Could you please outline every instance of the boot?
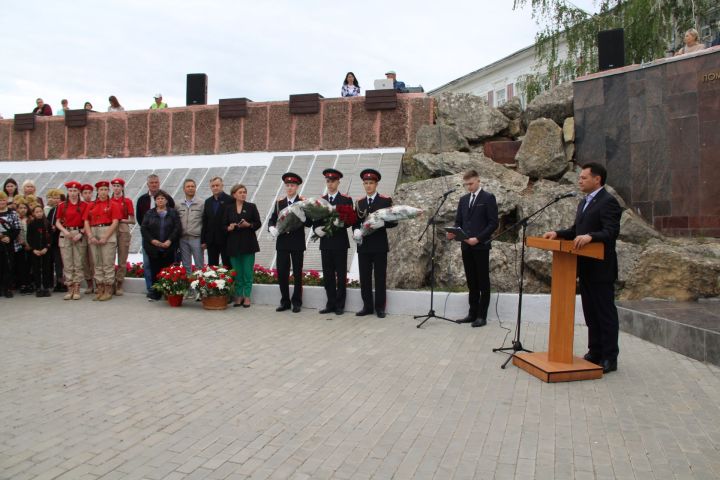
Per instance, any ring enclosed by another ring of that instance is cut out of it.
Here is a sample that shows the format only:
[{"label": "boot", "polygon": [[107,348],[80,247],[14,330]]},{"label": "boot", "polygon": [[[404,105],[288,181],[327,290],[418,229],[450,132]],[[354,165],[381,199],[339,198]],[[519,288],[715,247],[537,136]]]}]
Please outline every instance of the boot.
[{"label": "boot", "polygon": [[123,282],[121,279],[120,281],[116,281],[115,286],[115,295],[118,296],[123,296],[124,292],[123,287]]},{"label": "boot", "polygon": [[105,284],[103,287],[103,294],[100,296],[99,301],[107,301],[112,299],[112,284]]},{"label": "boot", "polygon": [[71,284],[66,294],[64,295],[63,300],[71,300],[73,296],[74,290],[74,284]]},{"label": "boot", "polygon": [[94,291],[93,285],[93,281],[92,279],[88,279],[87,281],[86,279],[87,286],[86,290],[83,292],[86,294],[92,294]]},{"label": "boot", "polygon": [[104,294],[104,284],[98,283],[96,284],[95,285],[95,296],[92,301],[99,301]]},{"label": "boot", "polygon": [[80,283],[76,283],[72,285],[72,300],[79,300],[81,299],[80,290]]}]

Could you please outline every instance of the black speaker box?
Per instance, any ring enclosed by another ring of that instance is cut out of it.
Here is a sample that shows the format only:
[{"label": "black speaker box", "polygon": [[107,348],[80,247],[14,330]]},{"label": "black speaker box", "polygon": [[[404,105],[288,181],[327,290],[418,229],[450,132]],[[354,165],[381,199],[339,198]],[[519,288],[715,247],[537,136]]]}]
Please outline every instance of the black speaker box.
[{"label": "black speaker box", "polygon": [[187,75],[186,101],[186,105],[207,105],[207,88],[208,78],[206,74],[200,73],[192,73]]},{"label": "black speaker box", "polygon": [[599,69],[600,71],[617,68],[625,66],[624,30],[621,28],[611,30],[601,31],[597,34],[598,57]]}]

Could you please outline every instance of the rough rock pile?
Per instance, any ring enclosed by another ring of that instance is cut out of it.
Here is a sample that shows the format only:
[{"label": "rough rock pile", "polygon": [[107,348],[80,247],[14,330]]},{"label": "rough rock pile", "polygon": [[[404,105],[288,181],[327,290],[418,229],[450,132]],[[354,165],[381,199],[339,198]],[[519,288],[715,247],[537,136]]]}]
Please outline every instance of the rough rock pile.
[{"label": "rough rock pile", "polygon": [[[535,98],[523,112],[516,98],[497,109],[488,106],[483,98],[467,94],[444,94],[437,100],[437,125],[423,126],[417,134],[415,150],[409,150],[403,158],[402,182],[395,191],[394,202],[422,207],[432,214],[438,205],[443,193],[456,188],[440,209],[436,258],[436,284],[443,288],[466,288],[459,243],[446,241],[441,226],[453,226],[458,200],[463,193],[461,173],[473,167],[480,173],[481,185],[497,197],[500,220],[498,232],[544,206],[559,195],[577,190],[578,167],[574,162],[574,133],[572,85],[566,84]],[[688,300],[720,296],[720,240],[667,239],[630,209],[609,184],[608,191],[617,197],[624,209],[617,248],[620,270],[617,285],[620,297],[629,299],[654,298]],[[389,231],[391,268],[388,272],[388,287],[417,289],[429,286],[431,229],[420,239],[426,225],[424,221],[400,222],[398,227]],[[518,290],[521,239],[517,230],[505,234],[494,242],[491,254],[491,280],[494,291],[513,292]],[[546,231],[569,226],[574,222],[578,199],[568,198],[555,203],[534,219],[527,229],[528,235],[539,235]],[[531,248],[526,250],[525,292],[550,292],[551,253]],[[499,139],[522,141],[513,165],[502,165],[485,156],[483,144]]]}]

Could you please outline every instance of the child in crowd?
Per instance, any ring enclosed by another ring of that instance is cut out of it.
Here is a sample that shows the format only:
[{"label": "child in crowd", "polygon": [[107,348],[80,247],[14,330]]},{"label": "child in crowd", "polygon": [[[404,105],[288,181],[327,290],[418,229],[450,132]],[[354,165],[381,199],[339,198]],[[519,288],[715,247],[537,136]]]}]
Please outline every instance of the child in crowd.
[{"label": "child in crowd", "polygon": [[28,248],[26,239],[27,235],[27,224],[29,207],[23,195],[18,195],[15,199],[15,210],[19,218],[21,230],[16,241],[21,245],[21,249],[15,252],[15,278],[16,284],[21,294],[30,294],[34,292],[31,279],[30,270],[30,264],[28,254],[29,246]]},{"label": "child in crowd", "polygon": [[37,289],[36,294],[37,297],[51,297],[50,288],[52,286],[53,276],[50,260],[51,236],[50,225],[44,213],[43,207],[36,205],[32,211],[32,217],[27,226],[27,242],[30,248],[34,280]]}]

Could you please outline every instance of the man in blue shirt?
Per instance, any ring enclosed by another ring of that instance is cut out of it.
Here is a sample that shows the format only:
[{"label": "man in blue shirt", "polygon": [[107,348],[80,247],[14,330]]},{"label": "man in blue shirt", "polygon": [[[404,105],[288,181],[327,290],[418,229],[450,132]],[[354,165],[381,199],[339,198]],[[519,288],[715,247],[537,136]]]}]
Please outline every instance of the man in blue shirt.
[{"label": "man in blue shirt", "polygon": [[404,82],[396,80],[396,72],[393,70],[388,70],[385,74],[387,79],[391,79],[393,82],[393,87],[396,92],[403,93],[407,93],[407,89]]}]

